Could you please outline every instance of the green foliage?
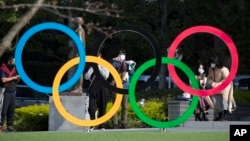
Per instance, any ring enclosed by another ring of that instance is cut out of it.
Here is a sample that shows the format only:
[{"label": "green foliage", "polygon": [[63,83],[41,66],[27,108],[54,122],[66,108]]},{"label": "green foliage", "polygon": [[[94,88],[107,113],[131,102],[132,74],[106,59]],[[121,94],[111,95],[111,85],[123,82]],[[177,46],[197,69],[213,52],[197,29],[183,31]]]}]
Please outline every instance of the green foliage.
[{"label": "green foliage", "polygon": [[[155,120],[162,121],[166,121],[168,118],[168,100],[170,100],[175,99],[176,95],[180,94],[180,90],[176,89],[172,89],[167,91],[161,90],[155,90],[143,92],[137,95],[138,99],[138,105],[141,98],[145,98],[145,102],[144,106],[141,106],[141,111],[146,115],[151,118]],[[16,109],[15,116],[15,128],[19,131],[47,131],[48,129],[48,121],[49,109],[49,105],[46,104],[41,106],[39,105],[30,106],[19,108]],[[149,126],[141,121],[136,115],[131,107],[130,103],[128,106],[128,127],[131,128],[142,128],[149,127]],[[234,97],[237,104],[249,104],[250,102],[250,96],[249,91],[234,91]],[[113,106],[112,102],[108,102],[106,112],[108,112],[111,108]],[[112,124],[111,123],[111,118],[110,120],[106,122],[106,128],[110,128]],[[121,106],[118,111],[118,115],[120,118],[121,110]]]},{"label": "green foliage", "polygon": [[182,93],[182,91],[181,90],[177,88],[167,89],[159,89],[155,88],[150,90],[144,91],[143,91],[136,93],[136,99],[144,99],[149,100],[164,101],[166,102],[170,100],[175,99],[177,95],[181,95]]},{"label": "green foliage", "polygon": [[[162,101],[155,101],[151,100],[153,101],[145,101],[145,103],[143,107],[141,105],[141,111],[150,118],[155,119],[153,120],[163,121],[167,120],[167,103],[166,103]],[[130,104],[128,106],[128,118],[129,128],[138,128],[147,127],[149,126],[145,124],[137,117]],[[113,105],[112,102],[109,102],[107,106],[107,111],[109,111]],[[106,123],[107,128],[111,127],[111,121],[109,121]],[[118,111],[118,116],[121,117],[121,106]]]},{"label": "green foliage", "polygon": [[18,131],[48,131],[48,120],[49,108],[48,104],[44,105],[39,105],[29,106],[25,107],[17,108],[15,112],[15,127],[17,130]]},{"label": "green foliage", "polygon": [[161,101],[146,101],[144,106],[142,108],[142,112],[143,110],[144,114],[151,118],[155,120],[162,121],[166,121],[167,119],[167,104],[165,102]]},{"label": "green foliage", "polygon": [[18,18],[16,14],[14,13],[10,13],[10,14],[6,20],[6,22],[11,23],[16,23],[18,20]]}]

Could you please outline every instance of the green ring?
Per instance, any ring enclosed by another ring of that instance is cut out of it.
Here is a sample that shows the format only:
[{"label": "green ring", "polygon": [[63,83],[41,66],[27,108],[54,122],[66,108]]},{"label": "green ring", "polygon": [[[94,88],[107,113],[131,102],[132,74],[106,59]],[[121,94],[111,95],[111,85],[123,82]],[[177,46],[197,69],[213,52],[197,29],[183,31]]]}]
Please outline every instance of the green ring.
[{"label": "green ring", "polygon": [[[194,96],[192,97],[192,101],[190,105],[186,111],[179,117],[176,119],[168,121],[158,121],[150,118],[142,112],[136,101],[135,94],[135,89],[136,83],[139,78],[145,70],[154,65],[155,65],[156,61],[156,59],[152,59],[144,63],[137,69],[132,77],[131,82],[129,88],[129,100],[132,108],[136,115],[144,122],[149,125],[153,127],[162,128],[168,128],[177,126],[189,119],[192,115],[198,103],[198,96]],[[178,60],[165,57],[162,57],[162,62],[163,64],[167,64],[169,63],[174,65],[180,69],[184,72],[185,72],[188,77],[191,81],[192,87],[198,89],[199,89],[198,82],[194,74],[190,68],[186,65]]]}]

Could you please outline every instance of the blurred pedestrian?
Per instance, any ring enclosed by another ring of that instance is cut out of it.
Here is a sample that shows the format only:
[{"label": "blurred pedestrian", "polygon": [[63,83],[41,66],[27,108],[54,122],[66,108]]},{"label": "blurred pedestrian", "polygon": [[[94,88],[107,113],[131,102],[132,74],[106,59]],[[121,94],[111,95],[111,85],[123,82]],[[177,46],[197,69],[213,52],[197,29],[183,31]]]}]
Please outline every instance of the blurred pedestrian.
[{"label": "blurred pedestrian", "polygon": [[[212,106],[213,108],[213,104],[210,98],[210,96],[199,96],[199,102],[195,111],[195,120],[198,121],[207,121],[209,120],[207,116],[209,114],[208,111]],[[207,79],[205,71],[205,69],[202,63],[199,63],[197,70],[196,77],[198,81],[199,85],[199,87],[200,89],[205,90],[209,88],[209,87],[207,83]]]},{"label": "blurred pedestrian", "polygon": [[15,66],[15,64],[13,56],[11,56],[11,55],[7,57],[4,63],[2,63],[0,68],[1,84],[5,89],[4,94],[3,106],[2,110],[0,126],[2,128],[6,119],[7,122],[7,131],[11,132],[15,131],[14,127],[13,126],[14,122],[15,106],[16,85],[20,78],[16,71]]},{"label": "blurred pedestrian", "polygon": [[[221,121],[228,120],[228,114],[232,112],[232,110],[236,105],[233,95],[233,84],[231,81],[230,84],[223,90],[212,96],[212,99],[214,104],[214,108],[217,113],[218,113],[218,117],[215,118],[214,121]],[[221,61],[218,56],[212,56],[210,59],[210,66],[209,70],[207,83],[209,84],[214,88],[218,86],[228,77],[229,73],[229,69],[223,65]]]},{"label": "blurred pedestrian", "polygon": [[[94,73],[93,67],[90,67],[84,76],[85,79],[90,81],[90,84],[88,88],[89,98],[89,106],[88,110],[90,117],[91,121],[92,120],[96,119],[96,112],[98,112],[98,118],[103,116],[106,112],[107,102],[109,92],[107,88],[104,87],[100,80],[97,79]],[[106,81],[109,76],[109,71],[104,67],[100,65],[98,65],[99,70],[102,77],[103,77]],[[101,129],[101,130],[105,130],[105,126],[106,125],[102,124],[97,127]],[[97,56],[101,58],[102,56],[100,52]],[[90,127],[90,130],[93,130],[94,128],[95,127]]]},{"label": "blurred pedestrian", "polygon": [[[113,58],[111,61],[112,64],[116,69],[120,75],[121,79],[122,79],[123,87],[124,89],[128,89],[129,85],[130,77],[133,73],[135,68],[136,63],[132,60],[130,60],[126,61],[126,52],[124,49],[120,49],[117,57]],[[123,95],[123,97],[121,107],[121,127],[122,129],[126,129],[127,128],[127,124],[128,106],[128,95]],[[113,129],[114,128],[118,128],[118,113],[116,113],[112,118]],[[112,80],[111,85],[115,86],[115,82],[116,81]],[[113,100],[115,96],[115,95],[114,91],[113,94]]]}]

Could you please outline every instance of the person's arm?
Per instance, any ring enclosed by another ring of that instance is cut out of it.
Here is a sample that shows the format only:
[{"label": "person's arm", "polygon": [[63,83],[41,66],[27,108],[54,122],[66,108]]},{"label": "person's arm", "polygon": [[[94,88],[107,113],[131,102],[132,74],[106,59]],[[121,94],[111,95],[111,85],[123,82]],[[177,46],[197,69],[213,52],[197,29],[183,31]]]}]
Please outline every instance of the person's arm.
[{"label": "person's arm", "polygon": [[110,62],[111,62],[111,63],[114,67],[117,71],[121,63],[119,62],[121,61],[118,61],[113,58]]},{"label": "person's arm", "polygon": [[225,67],[224,66],[221,70],[222,75],[222,79],[221,82],[223,82],[229,75],[229,69]]},{"label": "person's arm", "polygon": [[201,80],[200,82],[200,86],[204,89],[206,88],[207,82],[207,78],[204,74],[204,76]]},{"label": "person's arm", "polygon": [[7,83],[13,81],[14,80],[19,81],[20,80],[19,75],[14,76],[10,77],[6,77],[5,73],[2,71],[1,72],[1,80],[3,83]]},{"label": "person's arm", "polygon": [[220,70],[220,75],[221,73],[220,77],[220,81],[218,82],[214,82],[212,85],[212,87],[216,87],[220,85],[228,76],[229,75],[229,71],[228,68],[224,67],[223,66]]},{"label": "person's arm", "polygon": [[107,80],[108,76],[109,78],[109,73],[108,69],[105,69],[107,68],[100,66],[102,65],[98,65],[99,70],[101,75],[102,75],[105,80]]},{"label": "person's arm", "polygon": [[20,76],[18,75],[14,76],[17,78],[15,79],[17,83],[18,82],[20,81]]},{"label": "person's arm", "polygon": [[93,68],[91,68],[93,67],[89,68],[87,72],[85,73],[84,77],[86,80],[90,80],[91,78],[91,76],[93,72]]},{"label": "person's arm", "polygon": [[214,74],[214,70],[211,68],[209,68],[207,79],[207,83],[212,86],[213,82],[214,84],[214,80],[212,74],[213,72]]},{"label": "person's arm", "polygon": [[17,74],[16,76],[17,78],[16,77],[16,82],[19,82],[20,80],[20,75]]},{"label": "person's arm", "polygon": [[220,74],[222,75],[218,76],[220,79],[220,81],[216,82],[214,81],[212,81],[208,84],[211,84],[212,87],[216,87],[220,85],[228,76],[229,75],[229,71],[228,68],[224,67],[223,66],[220,70]]}]

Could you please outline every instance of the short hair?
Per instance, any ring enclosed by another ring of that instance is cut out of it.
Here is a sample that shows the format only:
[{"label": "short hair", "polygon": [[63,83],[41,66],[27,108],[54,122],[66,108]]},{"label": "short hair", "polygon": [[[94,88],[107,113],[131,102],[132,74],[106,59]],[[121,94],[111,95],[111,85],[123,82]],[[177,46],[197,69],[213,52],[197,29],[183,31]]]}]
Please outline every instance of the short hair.
[{"label": "short hair", "polygon": [[219,57],[217,56],[214,56],[210,57],[210,63],[212,63],[216,64],[217,69],[218,68],[222,68],[223,66],[221,61]]},{"label": "short hair", "polygon": [[121,48],[123,49],[120,49],[118,54],[121,54],[122,53],[126,55],[126,53],[125,49]]},{"label": "short hair", "polygon": [[14,59],[14,55],[11,53],[6,53],[2,55],[1,59],[1,63],[3,63],[7,64],[8,62],[9,61]]}]

